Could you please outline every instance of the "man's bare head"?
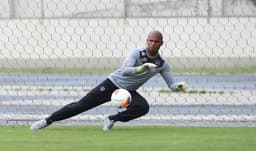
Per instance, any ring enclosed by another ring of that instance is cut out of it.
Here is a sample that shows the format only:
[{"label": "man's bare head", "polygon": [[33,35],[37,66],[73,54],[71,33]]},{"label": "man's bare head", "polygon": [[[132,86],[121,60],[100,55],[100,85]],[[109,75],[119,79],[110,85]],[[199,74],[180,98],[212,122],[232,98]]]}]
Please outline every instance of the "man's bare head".
[{"label": "man's bare head", "polygon": [[163,38],[162,33],[156,30],[152,30],[154,31],[149,32],[147,39],[147,41],[148,53],[153,56],[156,56],[158,54],[158,50],[159,50],[163,43]]},{"label": "man's bare head", "polygon": [[153,35],[156,36],[158,36],[159,40],[161,39],[162,42],[163,38],[163,37],[161,32],[156,30],[154,30],[150,32],[149,31],[148,38]]}]

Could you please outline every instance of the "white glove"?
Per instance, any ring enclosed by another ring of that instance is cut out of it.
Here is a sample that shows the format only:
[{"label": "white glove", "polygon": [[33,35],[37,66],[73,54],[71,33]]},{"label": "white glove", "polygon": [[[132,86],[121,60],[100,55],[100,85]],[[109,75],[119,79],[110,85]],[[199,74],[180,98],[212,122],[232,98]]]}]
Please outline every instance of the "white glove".
[{"label": "white glove", "polygon": [[147,71],[153,72],[157,69],[154,69],[158,66],[152,63],[144,63],[143,65],[136,67],[137,72],[140,73]]},{"label": "white glove", "polygon": [[176,91],[181,91],[186,92],[188,88],[188,86],[186,82],[182,81],[180,82],[178,82],[176,86]]}]

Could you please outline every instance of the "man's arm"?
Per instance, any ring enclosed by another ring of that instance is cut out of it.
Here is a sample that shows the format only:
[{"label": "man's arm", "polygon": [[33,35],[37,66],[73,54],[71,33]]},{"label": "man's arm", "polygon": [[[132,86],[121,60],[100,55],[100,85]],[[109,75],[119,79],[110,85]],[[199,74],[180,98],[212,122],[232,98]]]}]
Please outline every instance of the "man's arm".
[{"label": "man's arm", "polygon": [[187,90],[187,86],[186,82],[183,81],[179,82],[175,82],[175,80],[173,78],[169,65],[165,63],[163,69],[161,73],[160,73],[170,89],[174,91],[185,91]]},{"label": "man's arm", "polygon": [[136,72],[136,66],[135,68],[137,57],[138,57],[138,53],[137,55],[138,51],[136,50],[132,50],[125,59],[123,63],[121,68],[120,69],[123,75],[134,75]]},{"label": "man's arm", "polygon": [[138,54],[139,52],[135,50],[133,50],[127,57],[124,62],[121,68],[121,71],[124,76],[133,75],[141,73],[148,71],[151,72],[155,71],[156,65],[152,63],[145,63],[137,66],[136,63],[137,61],[138,63],[138,58],[139,54]]}]

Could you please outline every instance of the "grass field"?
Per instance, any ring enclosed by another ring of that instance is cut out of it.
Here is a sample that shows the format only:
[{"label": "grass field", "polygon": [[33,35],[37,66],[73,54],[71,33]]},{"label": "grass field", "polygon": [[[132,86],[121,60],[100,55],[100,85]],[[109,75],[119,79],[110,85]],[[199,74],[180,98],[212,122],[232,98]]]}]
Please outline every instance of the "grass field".
[{"label": "grass field", "polygon": [[101,127],[95,126],[52,126],[39,131],[30,131],[28,127],[22,126],[0,126],[0,150],[3,151],[255,151],[256,147],[256,128],[244,127],[177,127],[165,126],[161,127],[147,126],[126,127],[122,126],[116,126],[111,131],[105,132],[102,131]]}]

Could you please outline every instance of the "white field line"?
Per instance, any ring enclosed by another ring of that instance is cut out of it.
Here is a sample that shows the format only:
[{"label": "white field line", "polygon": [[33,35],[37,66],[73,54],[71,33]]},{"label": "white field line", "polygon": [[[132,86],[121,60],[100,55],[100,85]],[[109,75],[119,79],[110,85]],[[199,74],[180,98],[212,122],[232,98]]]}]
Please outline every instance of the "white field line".
[{"label": "white field line", "polygon": [[[146,115],[138,119],[135,120],[140,121],[158,121],[156,120],[165,121],[191,121],[189,122],[198,121],[217,122],[237,122],[235,121],[244,122],[256,122],[256,115],[238,115],[240,116],[234,115],[227,115],[229,116],[217,115],[178,115],[157,114],[153,115]],[[0,120],[25,120],[32,121],[42,119],[50,115],[46,115],[40,114],[41,115],[31,114],[0,114],[1,118]],[[105,115],[79,115],[69,119],[69,120],[86,121],[101,121],[104,116]]]}]

